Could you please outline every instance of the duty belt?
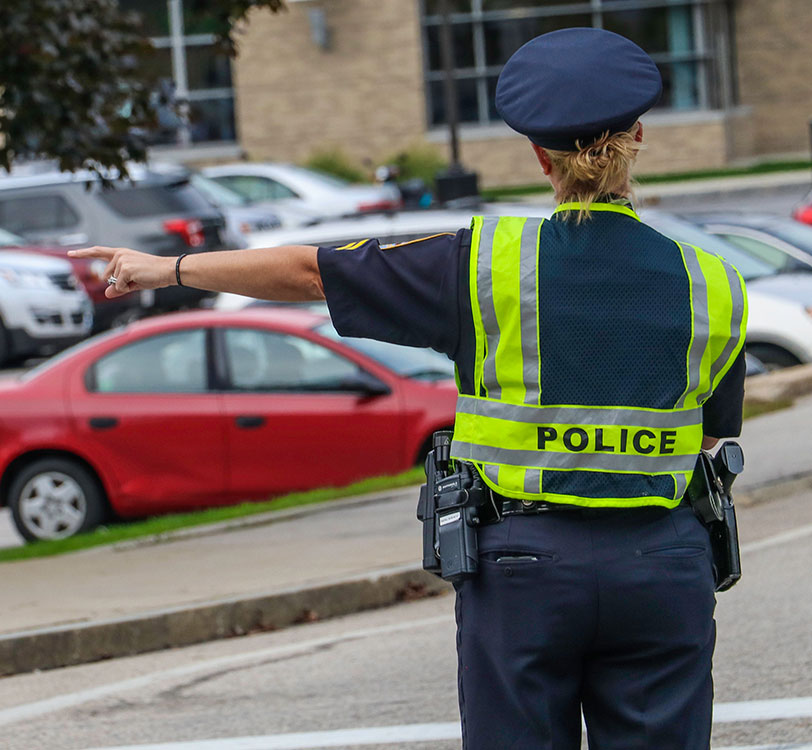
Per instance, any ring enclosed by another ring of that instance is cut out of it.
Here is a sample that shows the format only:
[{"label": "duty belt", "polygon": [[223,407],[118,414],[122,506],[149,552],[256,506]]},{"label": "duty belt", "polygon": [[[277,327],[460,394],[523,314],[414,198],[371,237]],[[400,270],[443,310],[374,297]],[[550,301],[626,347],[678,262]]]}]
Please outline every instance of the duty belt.
[{"label": "duty belt", "polygon": [[[541,501],[531,501],[509,498],[492,492],[493,505],[485,506],[480,514],[480,524],[485,525],[497,523],[505,517],[515,515],[536,515],[553,512],[579,512],[583,515],[602,515],[613,510],[624,510],[624,508],[592,508],[570,504]],[[687,497],[683,497],[679,505],[688,505]],[[498,508],[499,515],[494,514]],[[657,507],[655,506],[642,506],[645,507]]]}]

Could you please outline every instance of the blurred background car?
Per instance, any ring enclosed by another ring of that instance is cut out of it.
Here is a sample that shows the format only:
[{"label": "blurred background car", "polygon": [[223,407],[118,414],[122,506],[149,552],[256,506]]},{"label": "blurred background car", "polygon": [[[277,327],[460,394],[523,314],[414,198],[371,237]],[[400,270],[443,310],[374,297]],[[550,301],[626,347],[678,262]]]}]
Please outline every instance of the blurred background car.
[{"label": "blurred background car", "polygon": [[707,232],[721,237],[752,255],[758,257],[775,266],[782,272],[804,271],[812,273],[812,227],[789,218],[771,214],[733,213],[704,213],[685,217],[703,227]]},{"label": "blurred background car", "polygon": [[804,196],[792,212],[792,217],[799,222],[809,225],[812,225],[812,190]]},{"label": "blurred background car", "polygon": [[[51,164],[33,163],[14,168],[9,176],[0,177],[0,226],[32,243],[68,248],[92,245],[109,245],[129,247],[156,255],[168,256],[234,248],[241,241],[237,238],[229,239],[224,218],[220,212],[189,183],[187,171],[176,168],[154,169],[137,165],[129,167],[133,183],[121,182],[110,188],[103,188],[97,176],[89,172],[63,173],[55,170]],[[196,306],[211,293],[186,287],[173,287],[140,293],[140,300],[146,312],[164,311]]]},{"label": "blurred background car", "polygon": [[[254,232],[285,227],[295,227],[316,223],[320,220],[317,215],[300,205],[278,201],[253,201],[222,183],[196,172],[190,172],[190,183],[222,211],[231,230],[246,238]],[[240,246],[245,246],[246,239]]]},{"label": "blurred background car", "polygon": [[247,236],[254,232],[282,228],[282,222],[278,214],[267,208],[263,208],[261,204],[253,204],[242,196],[221,184],[198,173],[190,173],[189,178],[190,184],[203,195],[222,212],[231,236],[240,237],[243,247],[247,241]]},{"label": "blurred background car", "polygon": [[105,296],[105,291],[108,285],[106,279],[106,263],[97,259],[76,258],[68,257],[65,248],[52,246],[30,245],[22,238],[0,228],[0,252],[23,251],[67,260],[71,264],[73,272],[90,299],[93,309],[93,332],[97,332],[116,325],[123,325],[142,316],[143,312],[139,295],[132,294],[112,299]]},{"label": "blurred background car", "polygon": [[334,176],[291,164],[238,162],[231,164],[212,166],[201,169],[202,174],[219,182],[252,202],[270,202],[281,207],[305,212],[322,220],[347,216],[362,213],[397,210],[402,204],[399,188],[393,183],[355,185]]},{"label": "blurred background car", "polygon": [[51,354],[80,340],[90,333],[93,322],[92,303],[74,274],[70,263],[64,259],[53,258],[28,252],[5,250],[0,252],[0,365],[31,356]]},{"label": "blurred background car", "polygon": [[[784,258],[767,260],[705,231],[697,224],[660,210],[644,210],[640,212],[642,219],[665,235],[721,255],[731,262],[742,273],[750,296],[758,294],[758,303],[750,306],[747,339],[748,352],[769,369],[812,362],[812,275],[805,272],[786,272]],[[372,215],[320,223],[314,226],[258,233],[252,237],[252,247],[270,247],[289,244],[305,244],[336,247],[367,237],[377,238],[384,244],[393,244],[444,232],[454,232],[470,224],[471,211],[426,210],[428,211]],[[506,215],[549,215],[549,210],[539,206],[500,204],[486,204],[478,209],[478,213]],[[237,309],[250,303],[251,299],[235,295],[219,295],[214,304],[218,309]],[[757,368],[751,362],[751,371]]]},{"label": "blurred background car", "polygon": [[131,518],[255,499],[317,487],[343,485],[363,477],[396,473],[419,463],[427,453],[432,432],[452,426],[457,398],[452,363],[439,353],[365,341],[339,340],[326,316],[304,311],[260,308],[233,313],[201,311],[154,317],[96,337],[17,377],[1,380],[0,505],[9,506],[19,532],[28,540],[62,538],[90,528],[110,517]]}]

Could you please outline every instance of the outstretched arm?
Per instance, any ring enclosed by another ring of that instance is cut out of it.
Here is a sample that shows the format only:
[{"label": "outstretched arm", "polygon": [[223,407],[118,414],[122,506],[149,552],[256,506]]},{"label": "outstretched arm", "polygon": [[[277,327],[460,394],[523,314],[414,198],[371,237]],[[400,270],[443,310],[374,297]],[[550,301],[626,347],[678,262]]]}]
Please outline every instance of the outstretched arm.
[{"label": "outstretched arm", "polygon": [[[283,301],[311,301],[324,299],[324,291],[317,260],[317,247],[300,245],[233,251],[207,252],[185,256],[180,263],[180,277],[183,285],[211,291],[235,293],[261,299]],[[154,289],[176,285],[176,257],[155,256],[125,248],[96,247],[73,250],[68,253],[71,257],[98,258],[108,263],[105,275],[117,279],[106,291],[106,296],[112,298],[143,289]]]}]

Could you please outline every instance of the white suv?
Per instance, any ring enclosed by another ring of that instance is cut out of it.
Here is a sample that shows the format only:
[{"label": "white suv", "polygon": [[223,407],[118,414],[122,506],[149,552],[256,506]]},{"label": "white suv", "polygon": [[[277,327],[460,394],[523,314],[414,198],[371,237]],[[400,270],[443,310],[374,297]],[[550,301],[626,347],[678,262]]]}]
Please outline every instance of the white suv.
[{"label": "white suv", "polygon": [[88,296],[74,275],[71,264],[66,260],[24,252],[0,250],[0,364],[27,356],[50,354],[87,336],[91,330],[93,321],[92,306]]}]

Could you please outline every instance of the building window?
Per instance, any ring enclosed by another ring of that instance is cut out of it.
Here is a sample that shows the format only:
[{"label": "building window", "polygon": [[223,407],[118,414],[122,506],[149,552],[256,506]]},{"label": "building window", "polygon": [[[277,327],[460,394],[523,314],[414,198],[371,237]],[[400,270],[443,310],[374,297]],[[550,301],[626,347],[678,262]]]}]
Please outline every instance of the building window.
[{"label": "building window", "polygon": [[[730,77],[729,25],[726,0],[448,0],[452,29],[454,69],[460,122],[483,124],[501,121],[494,107],[496,81],[505,62],[521,45],[540,34],[568,27],[593,27],[607,29],[629,38],[647,51],[658,65],[663,78],[664,92],[657,109],[675,111],[724,108],[731,104],[733,86]],[[443,72],[440,47],[441,23],[438,0],[422,0],[422,16],[428,123],[431,127],[445,123]]]},{"label": "building window", "polygon": [[159,128],[153,137],[153,143],[185,145],[193,143],[226,141],[231,142],[236,140],[231,62],[228,56],[216,50],[212,30],[206,26],[206,20],[197,16],[184,6],[184,0],[118,0],[122,10],[138,12],[142,17],[144,30],[150,37],[155,49],[147,63],[150,72],[159,80],[160,94],[179,105],[178,110],[186,115],[179,116],[173,107],[157,104],[160,97],[156,94]]}]

